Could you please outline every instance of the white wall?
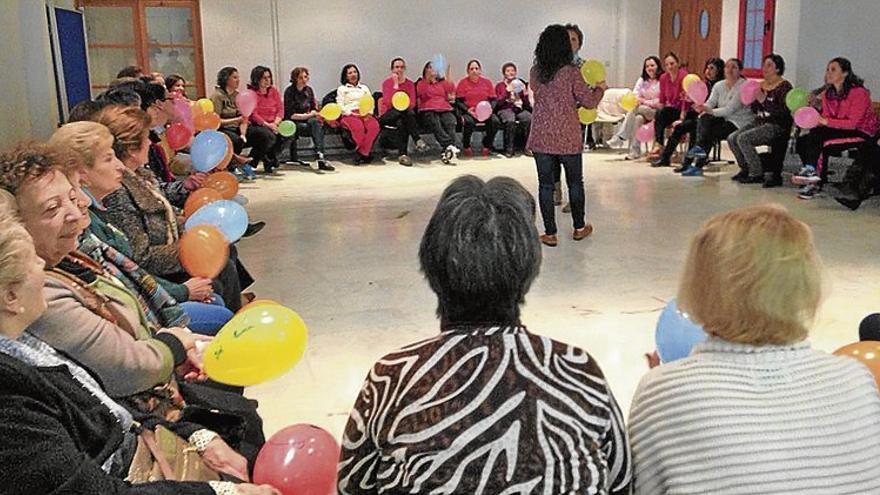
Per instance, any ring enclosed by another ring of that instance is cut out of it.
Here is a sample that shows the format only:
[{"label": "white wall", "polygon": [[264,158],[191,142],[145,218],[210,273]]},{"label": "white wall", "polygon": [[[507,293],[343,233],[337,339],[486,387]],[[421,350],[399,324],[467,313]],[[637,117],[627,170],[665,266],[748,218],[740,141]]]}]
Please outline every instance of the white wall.
[{"label": "white wall", "polygon": [[[469,58],[480,58],[487,76],[498,80],[501,65],[507,61],[514,61],[526,75],[538,35],[547,24],[575,22],[586,32],[582,57],[599,59],[607,64],[609,84],[631,86],[639,73],[641,60],[648,54],[656,53],[659,42],[659,20],[660,0],[568,0],[539,4],[531,0],[416,2],[388,0],[339,0],[331,2],[316,0],[277,0],[279,67],[275,67],[277,86],[286,87],[290,69],[300,64],[311,69],[312,85],[320,95],[338,86],[340,68],[349,61],[359,65],[366,85],[375,90],[387,76],[390,59],[400,55],[408,61],[410,78],[418,78],[422,65],[436,53],[443,53],[449,61],[456,79],[464,76],[464,66]],[[217,70],[224,65],[236,65],[245,76],[257,64],[272,66],[275,54],[272,44],[273,0],[249,0],[233,2],[221,0],[201,0],[206,81],[214,81]]]}]

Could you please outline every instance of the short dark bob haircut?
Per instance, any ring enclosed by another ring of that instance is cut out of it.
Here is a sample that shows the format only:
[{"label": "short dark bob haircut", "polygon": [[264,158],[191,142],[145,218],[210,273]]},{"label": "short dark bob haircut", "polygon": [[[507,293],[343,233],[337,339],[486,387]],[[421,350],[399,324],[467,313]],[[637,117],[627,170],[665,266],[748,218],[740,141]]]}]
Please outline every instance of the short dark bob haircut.
[{"label": "short dark bob haircut", "polygon": [[473,175],[465,175],[452,182],[443,193],[427,226],[422,239],[419,254],[421,270],[438,299],[437,313],[444,328],[515,324],[519,322],[520,306],[540,269],[542,254],[538,233],[534,223],[535,202],[532,196],[519,182],[507,177],[496,177],[487,182]]},{"label": "short dark bob haircut", "polygon": [[356,84],[360,84],[361,74],[359,68],[354,64],[346,64],[342,69],[340,77],[340,85],[344,85],[348,83],[346,75],[349,69],[353,68],[356,70],[358,78]]},{"label": "short dark bob haircut", "polygon": [[232,66],[227,66],[222,68],[218,71],[216,83],[217,87],[225,91],[229,79],[233,73],[238,72],[237,68]]}]

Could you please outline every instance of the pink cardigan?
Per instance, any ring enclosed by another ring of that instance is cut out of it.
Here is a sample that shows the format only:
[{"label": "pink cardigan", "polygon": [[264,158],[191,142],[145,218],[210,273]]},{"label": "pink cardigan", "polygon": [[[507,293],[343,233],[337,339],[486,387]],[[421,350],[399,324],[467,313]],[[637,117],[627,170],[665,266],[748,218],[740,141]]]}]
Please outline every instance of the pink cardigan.
[{"label": "pink cardigan", "polygon": [[845,98],[828,98],[826,90],[822,95],[822,116],[828,120],[828,127],[838,129],[847,129],[859,131],[869,136],[875,136],[878,131],[878,119],[873,109],[870,92],[865,87],[852,87]]},{"label": "pink cardigan", "polygon": [[660,103],[663,107],[672,107],[684,112],[688,110],[692,105],[686,100],[684,90],[682,84],[683,78],[689,73],[684,69],[680,69],[677,78],[673,83],[668,73],[664,72],[659,79],[660,83],[660,93],[659,97]]},{"label": "pink cardigan", "polygon": [[250,117],[251,122],[261,125],[268,123],[274,123],[276,117],[283,119],[284,113],[284,108],[280,93],[274,86],[271,86],[265,95],[261,94],[258,89],[253,91],[257,94],[257,105]]}]

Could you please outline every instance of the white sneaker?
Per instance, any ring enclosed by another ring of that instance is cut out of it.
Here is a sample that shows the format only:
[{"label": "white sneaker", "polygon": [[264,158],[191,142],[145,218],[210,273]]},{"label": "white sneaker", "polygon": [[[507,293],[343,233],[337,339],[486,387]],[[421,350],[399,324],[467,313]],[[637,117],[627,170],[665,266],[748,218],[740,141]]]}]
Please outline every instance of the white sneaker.
[{"label": "white sneaker", "polygon": [[456,158],[459,151],[460,150],[453,145],[450,145],[446,147],[441,156],[442,163],[447,164],[451,164],[452,160]]},{"label": "white sneaker", "polygon": [[611,148],[620,148],[624,146],[625,142],[620,136],[615,134],[612,138],[611,138],[605,143]]}]

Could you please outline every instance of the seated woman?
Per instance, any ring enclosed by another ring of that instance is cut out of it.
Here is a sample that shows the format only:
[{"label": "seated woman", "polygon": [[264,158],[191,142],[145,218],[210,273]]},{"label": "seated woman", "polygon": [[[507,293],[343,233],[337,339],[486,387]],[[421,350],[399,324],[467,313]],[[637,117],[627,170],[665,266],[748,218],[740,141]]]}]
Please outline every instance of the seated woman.
[{"label": "seated woman", "polygon": [[[505,156],[511,159],[514,155],[514,143],[516,136],[517,124],[522,125],[523,135],[527,142],[531,123],[531,104],[528,92],[528,84],[517,76],[517,66],[510,61],[502,66],[502,73],[503,79],[495,87],[497,105],[495,109],[504,130],[504,144]],[[524,153],[528,156],[533,156],[527,148]]]},{"label": "seated woman", "polygon": [[245,143],[249,141],[247,119],[241,115],[236,102],[240,80],[239,72],[235,67],[225,66],[218,72],[215,90],[210,98],[214,107],[214,111],[220,118],[220,126],[218,130],[228,136],[233,144],[234,157],[228,168],[229,172],[235,172],[240,167],[242,175],[238,175],[240,180],[251,181],[257,178],[253,168],[260,163],[255,158],[262,158],[268,150],[266,143],[257,138],[257,143],[249,143],[252,148],[248,158],[241,156]]},{"label": "seated woman", "polygon": [[529,193],[515,180],[501,176],[486,182],[472,175],[457,178],[444,192],[424,233],[419,254],[422,271],[438,299],[439,335],[389,354],[375,363],[355,403],[343,437],[338,476],[339,494],[418,493],[552,493],[629,493],[631,475],[630,456],[621,413],[596,361],[584,350],[531,333],[520,321],[520,306],[539,271],[542,254],[535,223],[535,202]]},{"label": "seated woman", "polygon": [[745,81],[741,74],[743,63],[739,58],[731,58],[726,63],[724,69],[724,80],[714,86],[706,103],[695,107],[700,113],[696,128],[696,138],[683,163],[683,176],[703,176],[702,169],[708,161],[708,152],[716,141],[727,138],[731,133],[752,123],[755,117],[750,108],[743,104],[740,95],[740,91]]},{"label": "seated woman", "polygon": [[180,74],[170,74],[165,77],[165,86],[168,93],[168,97],[172,99],[183,98],[187,98],[186,89],[186,81]]},{"label": "seated woman", "polygon": [[[123,479],[131,477],[139,427],[134,427],[135,419],[127,409],[110,397],[92,373],[67,355],[58,352],[32,333],[31,326],[48,310],[44,294],[44,260],[38,257],[29,234],[15,218],[15,200],[3,192],[0,197],[0,322],[0,394],[4,399],[0,408],[0,434],[4,439],[0,448],[0,462],[17,468],[0,470],[0,480],[6,493],[13,495],[76,493],[150,495],[180,494],[197,495],[281,495],[278,491],[268,487],[215,481],[207,482],[158,481],[133,484]],[[217,467],[215,460],[225,460],[226,449],[217,449],[223,440],[211,438],[207,434],[199,446],[206,466]],[[246,467],[235,472],[240,479],[248,479]]]},{"label": "seated woman", "polygon": [[765,172],[763,164],[756,148],[763,145],[771,145],[785,140],[790,133],[793,122],[791,113],[785,103],[786,95],[792,88],[791,83],[782,77],[785,71],[785,63],[783,58],[775,53],[763,57],[762,70],[764,78],[751,108],[756,115],[755,122],[739,129],[728,136],[728,143],[741,170],[731,180],[747,184],[760,183],[768,183],[772,186],[781,184],[781,175],[784,159],[784,154],[772,165],[772,169]]},{"label": "seated woman", "polygon": [[[480,62],[474,59],[469,61],[467,65],[467,76],[459,81],[455,89],[456,103],[461,115],[463,130],[462,134],[463,154],[467,157],[472,157],[471,138],[479,121],[476,116],[476,107],[480,102],[487,101],[495,107],[496,95],[492,81],[482,75],[482,70]],[[493,113],[483,124],[485,125],[481,152],[483,157],[488,157],[492,150],[495,134],[501,125],[498,116]]]},{"label": "seated woman", "polygon": [[703,225],[692,241],[679,290],[678,305],[706,330],[710,339],[694,347],[689,357],[653,368],[642,379],[633,398],[629,424],[634,466],[635,494],[684,493],[700,494],[743,493],[853,494],[880,493],[880,420],[880,395],[871,373],[858,361],[811,349],[807,331],[821,301],[822,271],[810,228],[777,205],[750,207],[715,216]]},{"label": "seated woman", "polygon": [[858,209],[863,201],[876,192],[880,193],[880,141],[871,140],[860,145],[854,161],[847,170],[842,181],[834,185],[836,189],[833,193],[834,200],[853,211]]},{"label": "seated woman", "polygon": [[[125,168],[114,153],[113,144],[124,146],[127,139],[133,137],[123,133],[117,141],[104,125],[93,122],[75,122],[63,126],[54,133],[50,142],[53,146],[74,152],[82,162],[81,183],[90,200],[89,210],[90,224],[87,232],[92,234],[105,244],[98,243],[84,236],[80,243],[80,249],[101,262],[109,270],[116,270],[115,266],[120,266],[136,275],[131,277],[119,276],[133,292],[141,292],[148,296],[144,299],[150,303],[159,297],[152,288],[140,283],[143,277],[142,270],[131,260],[132,251],[130,242],[122,231],[107,223],[97,214],[104,209],[102,202],[109,195],[122,187],[122,179]],[[222,298],[212,292],[212,280],[204,278],[191,278],[180,284],[154,277],[190,318],[188,328],[201,334],[214,335],[232,318],[233,313],[224,306]],[[156,308],[156,313],[162,317],[162,308]],[[166,326],[173,322],[163,321]]]},{"label": "seated woman", "polygon": [[352,139],[356,146],[355,164],[360,165],[372,162],[372,148],[380,130],[380,126],[376,118],[372,114],[360,115],[360,101],[363,96],[373,97],[368,87],[360,82],[361,76],[358,67],[352,63],[343,67],[340,78],[340,85],[337,90],[337,103],[342,109],[341,126],[351,132]]},{"label": "seated woman", "polygon": [[[397,57],[391,61],[391,76],[382,83],[382,96],[379,106],[379,124],[397,127],[396,144],[399,153],[398,160],[401,165],[412,166],[412,160],[407,156],[409,138],[411,137],[416,146],[417,151],[421,152],[427,150],[427,145],[420,137],[415,111],[417,101],[415,84],[405,76],[406,63],[403,58]],[[398,110],[392,106],[392,98],[399,91],[405,92],[409,98],[409,107],[403,111]]]},{"label": "seated woman", "polygon": [[[251,72],[248,88],[257,94],[257,104],[249,120],[248,133],[259,134],[259,141],[268,143],[267,150],[262,160],[266,173],[272,174],[279,166],[277,155],[278,148],[283,139],[278,132],[278,125],[283,118],[284,110],[280,93],[274,85],[272,71],[267,67],[257,65]],[[248,138],[248,142],[252,142],[252,138]]]},{"label": "seated woman", "polygon": [[[107,195],[102,202],[103,208],[96,209],[96,213],[106,222],[120,229],[130,241],[132,259],[150,273],[177,282],[182,282],[189,279],[180,262],[178,241],[180,229],[176,212],[158,191],[152,178],[143,167],[144,153],[148,141],[144,142],[147,122],[144,113],[135,108],[116,107],[105,108],[96,118],[97,122],[106,126],[116,139],[115,153],[125,166],[121,188]],[[230,258],[215,281],[226,307],[234,312],[241,308],[241,292],[254,281],[238,260],[235,247],[230,245]]]},{"label": "seated woman", "polygon": [[638,106],[627,114],[621,127],[621,131],[611,138],[608,144],[613,147],[617,147],[625,141],[629,143],[629,150],[625,158],[627,160],[637,160],[641,155],[641,144],[636,138],[636,130],[654,119],[657,110],[661,107],[659,98],[660,92],[659,82],[661,61],[657,56],[651,56],[644,59],[642,73],[632,90],[638,101]]},{"label": "seated woman", "polygon": [[656,160],[664,153],[665,132],[668,127],[685,120],[696,116],[691,104],[687,99],[682,84],[684,77],[688,74],[686,70],[680,67],[679,57],[673,52],[669,52],[663,58],[665,72],[660,77],[660,109],[656,112],[654,121],[655,129],[655,145],[649,155],[649,159]]},{"label": "seated woman", "polygon": [[[46,278],[43,290],[48,303],[48,310],[28,328],[29,333],[75,360],[96,375],[109,395],[119,400],[142,424],[154,424],[172,421],[168,426],[176,435],[189,439],[199,428],[211,427],[252,462],[264,441],[261,421],[254,404],[234,393],[216,390],[194,382],[204,380],[194,336],[187,328],[163,327],[156,323],[158,317],[168,318],[172,308],[131,287],[127,276],[135,272],[120,273],[77,249],[77,240],[88,225],[87,199],[79,187],[79,160],[70,160],[68,151],[26,144],[0,155],[0,188],[12,193],[22,222],[33,238],[37,254],[46,264]],[[226,470],[229,466],[247,466],[246,460],[223,442],[214,453],[229,461],[227,467],[217,470],[238,476],[242,469]],[[142,284],[155,286],[156,282],[144,274]],[[162,299],[162,289],[156,288],[156,299]],[[153,314],[160,303],[165,311]],[[217,412],[207,414],[204,408]]]},{"label": "seated woman", "polygon": [[867,142],[877,137],[878,127],[878,118],[872,106],[871,92],[864,86],[864,81],[853,72],[851,61],[842,57],[833,58],[827,65],[825,76],[825,88],[821,95],[822,110],[818,125],[807,133],[800,136],[797,141],[797,151],[804,165],[803,169],[791,179],[795,184],[806,186],[801,192],[801,199],[810,199],[821,190],[822,185],[827,181],[828,169],[827,162],[829,157],[837,155],[856,144]]},{"label": "seated woman", "polygon": [[[652,164],[652,166],[659,167],[665,167],[670,166],[671,158],[677,147],[686,134],[688,135],[690,144],[694,142],[697,125],[698,114],[689,97],[686,100],[691,108],[681,119],[672,124],[674,128],[666,145],[662,153]],[[707,87],[709,94],[718,82],[724,79],[724,61],[716,57],[712,57],[706,61],[703,73],[703,82]],[[688,167],[684,166],[675,169],[675,173],[679,173]]]},{"label": "seated woman", "polygon": [[297,136],[312,137],[317,155],[317,169],[323,171],[335,171],[334,167],[328,163],[324,155],[324,133],[322,120],[319,116],[319,107],[313,89],[308,85],[309,79],[309,70],[304,67],[297,67],[292,70],[290,77],[291,84],[284,92],[284,112],[285,118],[294,122],[296,126],[296,134],[291,138],[289,150],[291,162],[308,167],[308,163],[298,159]]},{"label": "seated woman", "polygon": [[432,132],[443,150],[441,159],[444,164],[449,164],[456,157],[459,150],[455,145],[456,137],[456,120],[451,103],[454,99],[455,87],[444,74],[437,74],[434,70],[432,65],[430,61],[423,66],[422,76],[416,86],[419,114],[423,122]]}]

